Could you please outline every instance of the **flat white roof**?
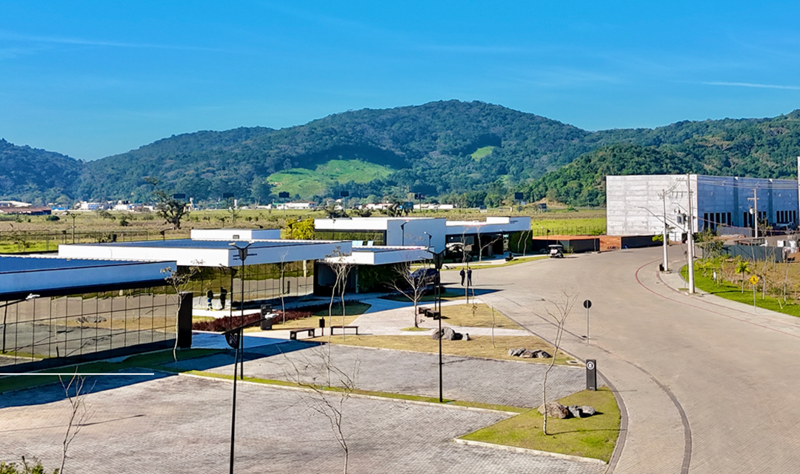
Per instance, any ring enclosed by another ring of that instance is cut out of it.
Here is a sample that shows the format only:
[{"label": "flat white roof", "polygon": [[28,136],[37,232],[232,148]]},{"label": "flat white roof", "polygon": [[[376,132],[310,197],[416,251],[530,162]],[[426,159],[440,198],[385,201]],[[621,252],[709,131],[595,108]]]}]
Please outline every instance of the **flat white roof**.
[{"label": "flat white roof", "polygon": [[0,297],[6,297],[42,293],[64,292],[72,289],[93,287],[153,283],[165,284],[165,279],[169,274],[170,269],[177,269],[176,261],[143,262],[96,259],[78,259],[43,256],[0,256]]},{"label": "flat white roof", "polygon": [[241,265],[237,248],[249,245],[245,262],[249,265],[323,259],[336,252],[347,254],[351,252],[352,244],[348,241],[269,240],[240,241],[179,239],[181,240],[151,241],[116,243],[59,245],[59,256],[74,258],[101,258],[113,260],[126,260],[147,261],[173,259],[181,266],[229,267]]}]

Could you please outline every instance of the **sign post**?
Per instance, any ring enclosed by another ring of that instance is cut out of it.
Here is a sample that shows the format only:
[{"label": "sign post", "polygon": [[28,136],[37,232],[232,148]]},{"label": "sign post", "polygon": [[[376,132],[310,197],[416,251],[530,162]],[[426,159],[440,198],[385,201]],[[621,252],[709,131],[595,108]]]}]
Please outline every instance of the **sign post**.
[{"label": "sign post", "polygon": [[589,310],[592,306],[592,302],[588,299],[583,302],[583,305],[586,310],[586,341],[588,345],[589,343],[590,336],[589,329]]},{"label": "sign post", "polygon": [[592,359],[586,359],[586,386],[587,390],[597,391],[596,361],[597,360]]},{"label": "sign post", "polygon": [[755,275],[753,275],[749,280],[753,287],[753,298],[754,312],[755,314],[757,310],[756,301],[756,287],[759,281],[759,278]]}]

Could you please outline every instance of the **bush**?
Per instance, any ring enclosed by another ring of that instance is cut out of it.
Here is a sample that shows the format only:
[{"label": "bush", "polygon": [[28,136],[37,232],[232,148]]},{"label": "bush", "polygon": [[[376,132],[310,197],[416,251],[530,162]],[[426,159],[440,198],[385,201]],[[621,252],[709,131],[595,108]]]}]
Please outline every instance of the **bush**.
[{"label": "bush", "polygon": [[58,221],[60,220],[59,216],[53,215],[49,215],[44,219],[47,221],[54,221],[52,222]]},{"label": "bush", "polygon": [[[210,321],[199,321],[192,324],[192,330],[222,332],[242,325],[241,316],[237,316],[234,310],[234,315],[221,318]],[[313,312],[306,310],[286,310],[286,321],[305,318],[312,316]],[[252,326],[258,323],[261,318],[260,314],[252,314],[244,316],[244,326]],[[276,311],[279,315],[281,311]],[[283,319],[280,315],[278,319]]]},{"label": "bush", "polygon": [[128,226],[130,225],[128,219],[125,217],[124,217],[120,220],[119,225],[122,226]]},{"label": "bush", "polygon": [[[0,462],[0,474],[46,474],[46,471],[40,461],[35,460],[35,464],[31,464],[26,461],[24,457],[22,459],[22,464]],[[55,468],[52,472],[54,474],[58,474],[59,469]]]}]

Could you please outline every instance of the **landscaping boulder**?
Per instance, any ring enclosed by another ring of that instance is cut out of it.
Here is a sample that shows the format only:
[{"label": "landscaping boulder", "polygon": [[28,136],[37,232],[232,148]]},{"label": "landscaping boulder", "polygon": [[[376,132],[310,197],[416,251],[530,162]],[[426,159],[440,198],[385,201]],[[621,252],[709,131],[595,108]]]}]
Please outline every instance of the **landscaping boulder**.
[{"label": "landscaping boulder", "polygon": [[519,356],[519,357],[526,358],[532,358],[534,357],[534,353],[532,351],[528,350],[524,350]]},{"label": "landscaping boulder", "polygon": [[537,358],[551,358],[552,356],[548,353],[545,351],[541,350],[537,350],[536,352],[535,350],[534,357]]},{"label": "landscaping boulder", "polygon": [[435,330],[432,335],[432,339],[436,340],[440,338],[444,340],[461,340],[464,336],[460,333],[455,332],[452,328],[446,327],[441,330]]},{"label": "landscaping boulder", "polygon": [[579,407],[575,405],[571,405],[567,407],[567,408],[573,418],[581,418],[583,414],[580,407]]},{"label": "landscaping boulder", "polygon": [[516,357],[521,356],[521,354],[525,352],[526,349],[524,348],[517,348],[515,349],[509,349],[508,353],[510,356],[514,356]]},{"label": "landscaping boulder", "polygon": [[589,406],[581,406],[580,409],[584,417],[589,416],[595,415],[596,411],[593,407]]},{"label": "landscaping boulder", "polygon": [[570,417],[570,412],[568,408],[555,401],[551,401],[539,407],[538,410],[540,414],[544,415],[546,406],[547,416],[552,418],[563,419]]}]

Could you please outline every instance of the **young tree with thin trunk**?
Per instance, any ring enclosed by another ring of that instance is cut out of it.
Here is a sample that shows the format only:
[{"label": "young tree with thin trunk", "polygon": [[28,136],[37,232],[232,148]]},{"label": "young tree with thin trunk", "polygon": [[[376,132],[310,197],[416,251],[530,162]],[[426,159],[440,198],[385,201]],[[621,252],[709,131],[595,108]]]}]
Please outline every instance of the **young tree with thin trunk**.
[{"label": "young tree with thin trunk", "polygon": [[178,307],[176,311],[175,332],[175,342],[173,348],[173,358],[177,363],[177,353],[179,322],[179,318],[182,302],[181,294],[189,287],[193,277],[200,272],[200,268],[196,266],[192,266],[182,270],[177,268],[168,267],[161,269],[161,273],[167,274],[166,281],[173,287],[178,303]]},{"label": "young tree with thin trunk", "polygon": [[62,443],[62,455],[60,468],[58,472],[63,474],[69,447],[71,443],[91,416],[85,402],[85,397],[91,390],[84,390],[86,378],[78,374],[76,366],[75,373],[67,384],[65,383],[60,374],[58,377],[64,391],[67,400],[69,404],[69,417],[65,434]]},{"label": "young tree with thin trunk", "polygon": [[414,327],[418,329],[418,304],[424,295],[425,289],[430,282],[426,279],[424,273],[420,275],[414,271],[410,262],[403,262],[395,266],[395,271],[398,276],[397,279],[392,280],[391,284],[393,288],[407,298],[413,303]]},{"label": "young tree with thin trunk", "polygon": [[542,427],[544,435],[548,435],[547,428],[547,422],[548,418],[547,411],[547,392],[546,394],[548,376],[554,365],[561,345],[565,325],[567,318],[575,305],[577,301],[577,294],[572,294],[572,292],[566,290],[561,292],[560,300],[551,302],[551,307],[545,309],[545,319],[552,321],[556,328],[556,334],[553,342],[554,350],[550,363],[544,374],[542,385],[543,426]]},{"label": "young tree with thin trunk", "polygon": [[[345,404],[356,387],[356,381],[361,359],[355,358],[351,374],[343,370],[331,363],[330,354],[326,355],[320,351],[313,351],[312,355],[317,360],[313,360],[304,355],[305,359],[304,363],[305,369],[322,366],[328,377],[326,388],[316,383],[316,377],[312,377],[312,382],[308,383],[308,377],[304,375],[295,363],[285,353],[284,356],[292,368],[292,372],[285,372],[287,378],[314,395],[302,399],[307,407],[328,419],[332,433],[343,452],[343,474],[347,474],[349,460],[350,448],[344,427],[345,413]],[[335,390],[329,389],[335,385]],[[332,375],[335,381],[331,380]]]}]

